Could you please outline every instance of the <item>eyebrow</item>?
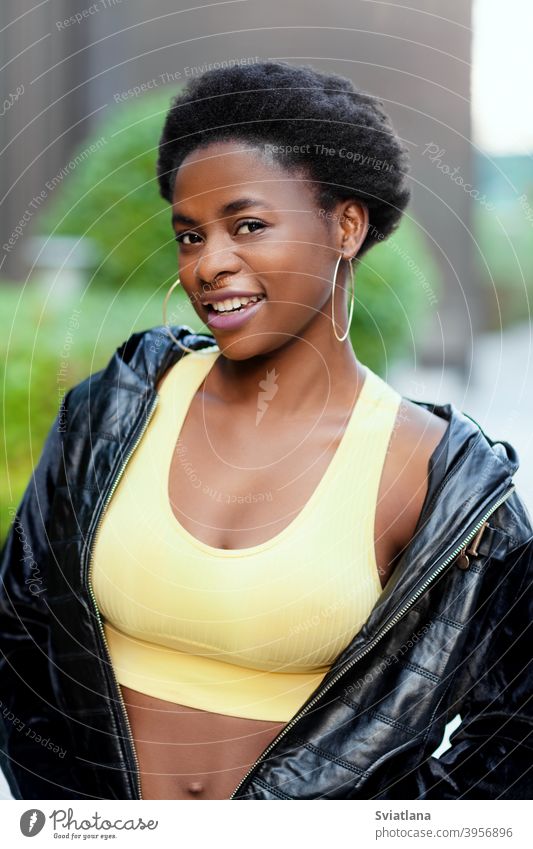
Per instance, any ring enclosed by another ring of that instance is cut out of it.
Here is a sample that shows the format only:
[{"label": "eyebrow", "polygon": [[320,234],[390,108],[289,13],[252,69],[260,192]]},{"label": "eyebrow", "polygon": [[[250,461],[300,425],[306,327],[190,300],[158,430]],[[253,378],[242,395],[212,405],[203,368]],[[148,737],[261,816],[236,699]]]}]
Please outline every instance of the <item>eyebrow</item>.
[{"label": "eyebrow", "polygon": [[[265,201],[247,197],[243,197],[227,203],[218,209],[217,213],[220,218],[232,213],[236,213],[245,209],[258,206],[273,210],[275,208]],[[172,216],[172,224],[181,223],[191,226],[196,226],[197,222],[193,219],[180,213],[174,213]]]}]

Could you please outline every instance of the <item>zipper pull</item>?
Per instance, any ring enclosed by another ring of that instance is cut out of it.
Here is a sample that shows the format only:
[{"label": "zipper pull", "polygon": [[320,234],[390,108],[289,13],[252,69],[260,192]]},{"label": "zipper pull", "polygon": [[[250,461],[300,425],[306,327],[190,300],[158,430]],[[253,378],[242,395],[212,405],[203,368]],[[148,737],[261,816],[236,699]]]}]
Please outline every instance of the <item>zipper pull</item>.
[{"label": "zipper pull", "polygon": [[470,564],[469,558],[466,552],[466,545],[457,557],[457,561],[456,564],[459,569],[464,570],[468,569]]},{"label": "zipper pull", "polygon": [[483,533],[488,525],[488,521],[485,521],[469,545],[464,547],[459,554],[457,558],[457,567],[464,571],[470,567],[470,556],[474,557],[478,555],[478,549]]}]

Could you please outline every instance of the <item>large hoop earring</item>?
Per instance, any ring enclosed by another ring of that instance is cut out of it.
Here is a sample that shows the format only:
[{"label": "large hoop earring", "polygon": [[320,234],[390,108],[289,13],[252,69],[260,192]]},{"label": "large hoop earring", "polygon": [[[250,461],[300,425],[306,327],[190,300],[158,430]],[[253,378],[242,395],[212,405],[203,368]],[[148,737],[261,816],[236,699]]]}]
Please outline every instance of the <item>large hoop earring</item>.
[{"label": "large hoop earring", "polygon": [[342,342],[347,338],[350,328],[352,320],[354,307],[355,290],[352,259],[348,260],[350,265],[351,287],[351,297],[350,310],[347,328],[345,334],[341,337],[338,336],[336,331],[334,315],[334,297],[337,273],[340,262],[342,258],[342,253],[336,266],[332,290],[332,322],[333,330],[338,341]]},{"label": "large hoop earring", "polygon": [[172,284],[165,297],[163,304],[163,323],[168,333],[174,342],[183,350],[187,352],[191,353],[195,352],[195,349],[190,349],[185,346],[175,337],[170,328],[167,322],[167,305],[169,298],[176,286],[180,285],[181,283],[179,276],[178,276],[177,280]]}]

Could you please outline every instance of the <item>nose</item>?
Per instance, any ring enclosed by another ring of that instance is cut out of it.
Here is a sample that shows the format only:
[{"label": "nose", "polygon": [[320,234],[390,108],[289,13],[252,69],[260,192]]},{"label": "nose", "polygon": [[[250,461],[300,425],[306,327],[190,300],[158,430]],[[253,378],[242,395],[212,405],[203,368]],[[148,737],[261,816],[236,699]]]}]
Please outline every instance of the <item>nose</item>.
[{"label": "nose", "polygon": [[225,239],[223,233],[219,237],[214,236],[203,244],[200,257],[199,257],[194,270],[195,275],[200,281],[211,283],[217,278],[234,274],[240,271],[242,266],[240,259],[235,253],[232,246],[228,245],[227,235]]}]

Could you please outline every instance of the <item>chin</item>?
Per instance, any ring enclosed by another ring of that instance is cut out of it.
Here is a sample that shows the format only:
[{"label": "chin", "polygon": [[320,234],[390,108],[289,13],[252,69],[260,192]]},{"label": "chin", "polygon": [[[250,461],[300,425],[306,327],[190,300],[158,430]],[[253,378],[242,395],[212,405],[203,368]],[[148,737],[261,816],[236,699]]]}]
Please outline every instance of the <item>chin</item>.
[{"label": "chin", "polygon": [[270,334],[266,333],[259,333],[247,335],[244,334],[240,339],[237,334],[233,339],[229,338],[229,334],[220,334],[220,338],[216,337],[212,330],[210,331],[215,338],[217,344],[222,354],[227,358],[234,361],[242,361],[257,357],[268,355],[287,344],[287,336],[274,333]]},{"label": "chin", "polygon": [[227,359],[235,361],[243,361],[262,354],[264,351],[259,349],[257,345],[252,340],[232,341],[228,340],[225,344],[223,340],[216,340],[219,348],[221,352]]}]

